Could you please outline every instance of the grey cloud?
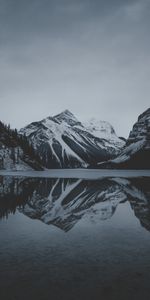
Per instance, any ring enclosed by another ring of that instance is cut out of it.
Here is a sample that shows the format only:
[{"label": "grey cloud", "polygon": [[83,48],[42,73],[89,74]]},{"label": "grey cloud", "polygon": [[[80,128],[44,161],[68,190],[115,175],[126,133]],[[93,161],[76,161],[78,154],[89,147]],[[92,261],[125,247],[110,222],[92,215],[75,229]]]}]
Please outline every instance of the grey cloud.
[{"label": "grey cloud", "polygon": [[149,106],[149,94],[150,64],[149,53],[150,49],[149,32],[150,20],[149,11],[150,1],[119,1],[67,0],[56,1],[40,0],[21,1],[13,0],[0,1],[0,92],[1,118],[15,126],[20,127],[33,120],[39,119],[45,116],[54,114],[66,108],[72,110],[80,119],[95,116],[110,121],[115,127],[118,134],[127,136],[130,129],[138,114]]}]

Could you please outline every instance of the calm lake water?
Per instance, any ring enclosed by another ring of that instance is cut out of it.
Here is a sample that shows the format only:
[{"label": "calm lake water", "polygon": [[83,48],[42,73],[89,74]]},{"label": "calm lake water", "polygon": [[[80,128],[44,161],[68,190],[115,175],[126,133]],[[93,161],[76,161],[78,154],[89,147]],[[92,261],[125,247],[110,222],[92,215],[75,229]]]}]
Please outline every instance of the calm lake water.
[{"label": "calm lake water", "polygon": [[139,299],[146,300],[150,298],[150,178],[108,178],[96,180],[37,178],[29,178],[0,176],[0,300],[22,300],[29,299],[46,300],[50,299],[54,300],[61,299],[69,300],[130,299]]}]

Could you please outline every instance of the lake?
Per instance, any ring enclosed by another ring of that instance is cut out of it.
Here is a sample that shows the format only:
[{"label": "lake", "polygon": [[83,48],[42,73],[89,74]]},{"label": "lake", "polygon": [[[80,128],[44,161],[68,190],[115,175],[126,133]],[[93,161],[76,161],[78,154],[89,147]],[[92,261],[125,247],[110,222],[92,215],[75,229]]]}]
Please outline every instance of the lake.
[{"label": "lake", "polygon": [[0,300],[23,300],[27,299],[46,300],[50,299],[55,300],[73,300],[138,299],[149,300],[150,290],[150,176],[135,176],[136,172],[130,176],[126,173],[121,175],[109,176],[83,176],[79,177],[70,172],[69,177],[63,176],[52,178],[36,176],[26,176],[14,174],[1,174],[0,179]]}]

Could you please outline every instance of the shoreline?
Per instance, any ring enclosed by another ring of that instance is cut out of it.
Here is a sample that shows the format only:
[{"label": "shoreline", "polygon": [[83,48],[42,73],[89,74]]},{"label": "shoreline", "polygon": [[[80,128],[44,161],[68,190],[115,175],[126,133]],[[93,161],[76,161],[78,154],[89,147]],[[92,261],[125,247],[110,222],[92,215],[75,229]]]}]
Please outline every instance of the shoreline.
[{"label": "shoreline", "polygon": [[150,170],[123,170],[101,169],[103,170],[95,169],[50,169],[52,170],[40,171],[13,171],[1,170],[0,172],[0,176],[24,177],[41,178],[69,178],[88,179],[95,180],[97,179],[113,177],[131,178],[138,177],[150,177]]}]

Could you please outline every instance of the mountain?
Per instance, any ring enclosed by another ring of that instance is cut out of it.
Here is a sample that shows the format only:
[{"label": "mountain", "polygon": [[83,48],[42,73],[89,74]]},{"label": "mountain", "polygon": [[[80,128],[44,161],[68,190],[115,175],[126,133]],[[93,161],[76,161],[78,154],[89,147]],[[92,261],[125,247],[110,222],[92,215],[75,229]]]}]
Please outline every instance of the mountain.
[{"label": "mountain", "polygon": [[70,112],[70,111],[66,110],[61,113],[55,116],[44,119],[38,122],[34,122],[30,124],[24,128],[20,130],[20,134],[25,135],[32,144],[34,148],[39,154],[44,164],[48,168],[65,168],[86,167],[90,165],[94,166],[97,162],[101,162],[108,159],[115,157],[117,155],[124,144],[124,143],[120,138],[120,144],[115,144],[113,140],[108,139],[102,135],[102,137],[93,134],[91,129],[89,129],[85,126]]},{"label": "mountain", "polygon": [[107,162],[98,164],[99,169],[100,168],[112,168],[143,169],[150,169],[150,108],[149,108],[139,116],[137,121],[134,125],[133,128],[130,133],[125,146],[122,150],[119,156],[116,158]]},{"label": "mountain", "polygon": [[125,139],[121,138],[120,138],[117,136],[115,131],[111,124],[109,122],[98,120],[94,118],[93,118],[88,121],[84,123],[83,123],[86,129],[93,135],[100,138],[100,139],[104,139],[108,141],[110,144],[114,145],[115,148],[119,150],[124,146]]},{"label": "mountain", "polygon": [[29,143],[26,137],[20,136],[17,132],[17,130],[11,130],[10,127],[5,125],[1,122],[0,123],[0,169],[13,170],[43,170],[40,159],[32,147]]}]

